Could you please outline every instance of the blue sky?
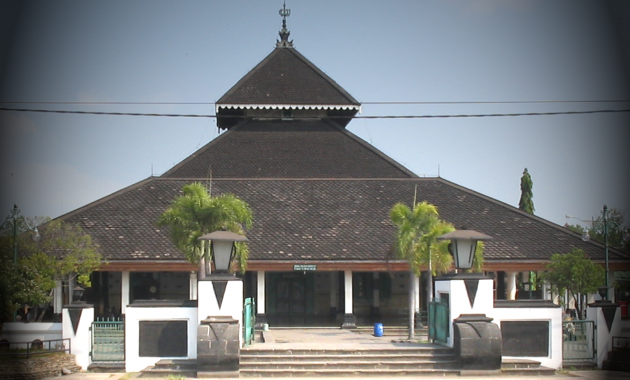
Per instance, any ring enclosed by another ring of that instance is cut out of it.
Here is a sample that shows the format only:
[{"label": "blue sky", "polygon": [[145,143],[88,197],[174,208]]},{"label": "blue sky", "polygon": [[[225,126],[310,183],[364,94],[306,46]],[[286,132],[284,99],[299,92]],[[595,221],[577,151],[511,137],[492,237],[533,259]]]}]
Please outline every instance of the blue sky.
[{"label": "blue sky", "polygon": [[[295,48],[364,104],[361,116],[514,113],[630,109],[630,5],[622,0],[602,1],[554,0],[328,1],[289,0],[287,6],[292,12],[287,22]],[[214,115],[214,102],[273,50],[281,24],[280,1],[93,1],[3,1],[0,19],[0,107],[90,111],[190,114]],[[452,182],[517,207],[522,173],[526,166],[533,177],[536,215],[562,225],[567,213],[586,220],[598,215],[604,204],[630,212],[629,136],[630,112],[570,115],[472,118],[356,119],[347,128],[420,176],[440,176]],[[218,135],[215,119],[87,115],[0,111],[2,163],[0,167],[0,216],[17,203],[23,214],[57,217],[151,176],[161,174]],[[82,102],[165,103],[169,104],[54,104],[50,102]],[[372,102],[447,102],[442,104],[385,105]],[[512,103],[453,104],[448,102],[526,102]],[[626,100],[621,102],[587,102],[583,101]],[[551,103],[526,103],[534,101],[556,101]]]}]

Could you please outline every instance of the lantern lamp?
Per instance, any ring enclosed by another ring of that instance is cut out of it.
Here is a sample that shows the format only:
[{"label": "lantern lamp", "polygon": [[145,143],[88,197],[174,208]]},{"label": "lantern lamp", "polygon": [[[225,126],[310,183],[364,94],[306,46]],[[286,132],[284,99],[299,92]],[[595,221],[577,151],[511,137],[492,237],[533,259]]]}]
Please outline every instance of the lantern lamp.
[{"label": "lantern lamp", "polygon": [[492,237],[473,230],[456,230],[437,237],[437,240],[451,240],[449,247],[449,252],[453,255],[455,267],[457,269],[470,269],[472,266],[478,241],[493,239]]},{"label": "lantern lamp", "polygon": [[215,272],[219,274],[224,274],[229,273],[230,266],[235,254],[235,242],[241,242],[248,241],[247,237],[228,231],[214,231],[198,238],[198,240],[206,240],[211,242],[211,253],[212,261],[214,264]]}]

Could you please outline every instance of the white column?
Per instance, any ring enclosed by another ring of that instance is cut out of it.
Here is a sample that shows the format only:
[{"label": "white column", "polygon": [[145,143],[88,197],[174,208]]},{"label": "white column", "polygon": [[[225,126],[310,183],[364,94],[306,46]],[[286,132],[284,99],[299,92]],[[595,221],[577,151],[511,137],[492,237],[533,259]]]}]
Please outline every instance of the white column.
[{"label": "white column", "polygon": [[507,280],[507,287],[506,291],[508,300],[515,300],[516,296],[516,278],[517,272],[506,272]]},{"label": "white column", "polygon": [[53,312],[58,314],[62,313],[63,307],[63,290],[62,281],[57,280],[56,283],[56,287],[54,288],[53,299]]},{"label": "white column", "polygon": [[[375,287],[373,290],[373,305],[376,309],[380,307],[380,283],[379,287]],[[379,272],[374,272],[373,274],[373,278],[375,283],[379,283],[379,276]]]},{"label": "white column", "polygon": [[193,271],[191,271],[189,277],[189,299],[192,300],[197,300],[197,292],[198,294],[197,285],[198,280],[197,277],[197,273]]},{"label": "white column", "polygon": [[265,314],[266,304],[265,306],[266,301],[265,297],[266,289],[265,275],[266,271],[257,271],[257,299],[256,303],[257,311],[256,309],[257,314]]},{"label": "white column", "polygon": [[420,303],[419,299],[420,291],[420,280],[419,276],[416,276],[414,272],[410,272],[410,276],[413,276],[413,284],[414,300],[415,308],[414,306],[414,311],[415,313],[419,313],[420,309]]},{"label": "white column", "polygon": [[70,277],[68,281],[68,304],[72,304],[74,301],[74,288],[75,288],[77,284],[75,279],[74,277]]},{"label": "white column", "polygon": [[130,271],[123,271],[121,275],[121,304],[120,311],[121,309],[121,314],[125,314],[126,310],[126,306],[130,303]]},{"label": "white column", "polygon": [[352,270],[344,270],[344,279],[345,301],[345,307],[344,314],[353,314],[353,297],[352,274]]}]

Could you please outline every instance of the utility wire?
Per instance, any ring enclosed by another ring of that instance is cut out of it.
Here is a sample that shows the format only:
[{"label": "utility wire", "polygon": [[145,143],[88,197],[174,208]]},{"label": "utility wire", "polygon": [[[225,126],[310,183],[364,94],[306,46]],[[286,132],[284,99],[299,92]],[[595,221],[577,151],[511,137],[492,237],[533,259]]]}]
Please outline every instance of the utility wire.
[{"label": "utility wire", "polygon": [[[541,112],[521,113],[504,113],[482,114],[463,114],[421,115],[392,115],[370,116],[353,116],[352,119],[411,119],[434,118],[465,118],[488,117],[509,117],[532,116],[569,115],[587,114],[608,113],[617,113],[630,112],[630,109],[606,109],[602,110],[576,111]],[[229,118],[247,118],[244,116],[223,116],[204,114],[172,114],[150,113],[107,112],[87,111],[52,110],[19,108],[12,108],[0,107],[0,111],[32,112],[45,113],[72,114],[102,115],[123,116],[169,117],[204,118],[218,118],[222,117]],[[299,118],[302,119],[319,119],[317,118]]]},{"label": "utility wire", "polygon": [[[468,104],[534,104],[557,103],[561,104],[582,103],[609,103],[630,102],[630,99],[612,99],[610,100],[543,100],[521,101],[386,101],[362,102],[363,105],[445,105]],[[211,102],[118,102],[96,101],[28,101],[24,102],[8,101],[2,101],[0,104],[35,104],[68,105],[214,105],[217,103]]]}]

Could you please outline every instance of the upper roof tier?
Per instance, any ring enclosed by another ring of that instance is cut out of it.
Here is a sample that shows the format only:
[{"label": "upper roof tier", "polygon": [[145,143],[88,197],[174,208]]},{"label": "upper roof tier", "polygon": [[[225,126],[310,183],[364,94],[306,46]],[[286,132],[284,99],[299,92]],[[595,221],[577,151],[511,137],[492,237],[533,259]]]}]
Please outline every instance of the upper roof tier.
[{"label": "upper roof tier", "polygon": [[325,116],[334,119],[344,127],[356,113],[360,111],[361,104],[333,80],[296,50],[291,44],[279,44],[272,52],[238,82],[216,102],[217,123],[219,128],[227,129],[233,126],[242,118],[252,114],[246,110],[321,110]]}]

